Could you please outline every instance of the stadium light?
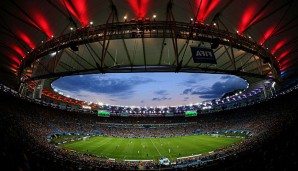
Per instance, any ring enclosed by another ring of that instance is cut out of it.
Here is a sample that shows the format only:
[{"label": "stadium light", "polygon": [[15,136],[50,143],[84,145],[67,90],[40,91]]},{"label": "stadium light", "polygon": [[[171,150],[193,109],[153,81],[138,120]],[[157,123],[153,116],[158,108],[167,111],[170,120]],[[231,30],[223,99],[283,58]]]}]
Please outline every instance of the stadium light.
[{"label": "stadium light", "polygon": [[50,54],[51,57],[55,56],[57,53],[58,52],[54,52]]}]

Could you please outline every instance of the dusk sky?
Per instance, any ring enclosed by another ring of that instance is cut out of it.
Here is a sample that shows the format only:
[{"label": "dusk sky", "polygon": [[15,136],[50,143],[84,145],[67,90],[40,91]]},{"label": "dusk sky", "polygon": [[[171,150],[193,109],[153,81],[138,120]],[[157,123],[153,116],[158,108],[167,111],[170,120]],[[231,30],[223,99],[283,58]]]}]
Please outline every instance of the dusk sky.
[{"label": "dusk sky", "polygon": [[107,104],[112,105],[137,106],[170,106],[194,104],[219,98],[225,93],[238,89],[243,89],[247,87],[247,82],[240,78],[232,75],[210,74],[184,73],[129,73],[125,74],[121,73],[109,73],[107,74],[97,74],[62,77],[52,83],[53,88],[67,96],[90,102]]}]

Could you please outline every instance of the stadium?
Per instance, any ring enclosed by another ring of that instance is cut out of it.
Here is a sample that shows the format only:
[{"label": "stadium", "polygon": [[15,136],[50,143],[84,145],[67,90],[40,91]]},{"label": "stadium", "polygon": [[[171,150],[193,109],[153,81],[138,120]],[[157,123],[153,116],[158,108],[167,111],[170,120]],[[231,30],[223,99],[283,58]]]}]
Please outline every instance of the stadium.
[{"label": "stadium", "polygon": [[100,1],[72,0],[36,1],[5,0],[0,2],[1,32],[0,94],[1,167],[11,170],[297,170],[297,77],[297,30],[298,22],[297,1],[291,0],[280,1],[270,0],[259,2],[251,0],[246,1],[234,0],[187,0],[183,1],[173,0],[158,1],[154,0],[104,0]]}]

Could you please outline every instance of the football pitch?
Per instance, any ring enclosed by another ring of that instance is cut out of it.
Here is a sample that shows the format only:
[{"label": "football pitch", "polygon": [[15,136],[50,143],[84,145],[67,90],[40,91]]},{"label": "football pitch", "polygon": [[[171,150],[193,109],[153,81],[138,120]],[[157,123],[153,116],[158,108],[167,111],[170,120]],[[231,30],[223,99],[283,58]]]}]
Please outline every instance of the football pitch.
[{"label": "football pitch", "polygon": [[97,136],[84,140],[80,140],[67,143],[60,145],[64,148],[77,151],[78,152],[88,153],[115,159],[118,161],[125,160],[152,160],[157,161],[161,157],[168,157],[171,161],[176,159],[182,157],[200,154],[205,154],[219,148],[227,146],[241,141],[241,138],[217,137],[210,136],[206,135],[195,135],[193,136],[174,137],[164,138],[128,138],[106,137]]}]

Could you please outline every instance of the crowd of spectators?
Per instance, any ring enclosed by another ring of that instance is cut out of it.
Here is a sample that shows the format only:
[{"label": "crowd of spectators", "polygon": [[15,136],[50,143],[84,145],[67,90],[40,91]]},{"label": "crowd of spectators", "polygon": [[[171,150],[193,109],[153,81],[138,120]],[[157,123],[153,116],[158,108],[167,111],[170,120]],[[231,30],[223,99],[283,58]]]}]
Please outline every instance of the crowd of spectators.
[{"label": "crowd of spectators", "polygon": [[[48,143],[47,135],[57,132],[91,132],[98,129],[102,134],[110,136],[123,136],[127,137],[138,136],[152,137],[185,135],[190,134],[197,130],[204,132],[220,130],[249,130],[254,132],[254,136],[244,141],[239,145],[218,150],[211,154],[183,160],[176,161],[178,165],[184,166],[189,169],[210,168],[222,169],[227,168],[238,170],[238,167],[245,167],[252,168],[254,163],[261,165],[260,168],[269,170],[276,167],[275,160],[279,160],[284,162],[283,168],[297,168],[297,153],[291,151],[291,148],[295,149],[292,141],[294,137],[298,137],[294,124],[297,119],[296,113],[298,104],[297,91],[278,97],[269,101],[242,108],[219,112],[199,115],[191,118],[179,117],[148,117],[132,118],[118,117],[102,118],[92,114],[70,112],[32,103],[15,94],[10,94],[0,91],[0,128],[2,136],[1,141],[1,161],[3,165],[14,170],[78,170],[83,169],[87,170],[116,169],[123,170],[128,169],[137,169],[138,165],[131,165],[131,163],[121,162],[112,162],[100,161],[95,157],[85,154],[78,154],[62,148],[58,148],[53,144]],[[149,162],[143,165],[148,169],[161,169],[159,163]],[[274,154],[268,151],[268,144],[273,145]],[[193,166],[188,163],[200,161]],[[276,145],[272,142],[278,142],[283,147]],[[203,161],[209,161],[212,160],[212,164]],[[129,127],[130,123],[135,126]],[[173,169],[180,169],[178,166]],[[288,157],[286,152],[290,152]],[[273,157],[270,155],[275,155],[278,157]],[[283,141],[279,138],[284,137]],[[286,157],[285,161],[282,157]]]}]

